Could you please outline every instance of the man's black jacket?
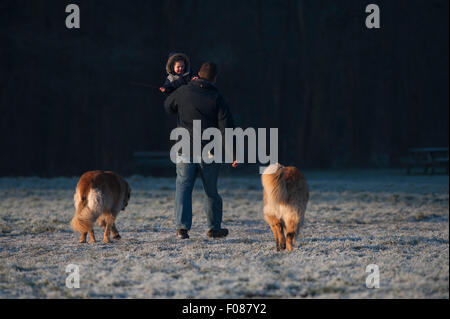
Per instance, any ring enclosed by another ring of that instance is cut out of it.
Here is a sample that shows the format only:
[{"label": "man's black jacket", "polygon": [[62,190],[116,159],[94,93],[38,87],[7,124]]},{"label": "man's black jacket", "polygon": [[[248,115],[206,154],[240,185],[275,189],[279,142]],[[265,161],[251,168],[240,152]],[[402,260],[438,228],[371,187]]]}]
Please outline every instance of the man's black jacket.
[{"label": "man's black jacket", "polygon": [[[202,132],[206,129],[212,127],[218,128],[222,133],[223,141],[225,137],[225,128],[234,128],[234,123],[231,114],[223,96],[219,92],[215,85],[208,81],[203,79],[197,79],[190,82],[186,85],[180,87],[165,99],[164,106],[167,113],[177,115],[177,123],[178,127],[186,128],[189,131],[192,143],[193,131],[193,120],[201,120],[201,126]],[[203,141],[202,145],[208,142],[209,141]]]}]

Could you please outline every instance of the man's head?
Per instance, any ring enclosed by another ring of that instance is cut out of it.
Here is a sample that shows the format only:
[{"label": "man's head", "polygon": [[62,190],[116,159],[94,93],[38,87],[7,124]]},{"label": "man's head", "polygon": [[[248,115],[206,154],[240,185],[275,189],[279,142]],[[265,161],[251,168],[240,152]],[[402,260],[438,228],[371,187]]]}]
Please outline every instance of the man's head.
[{"label": "man's head", "polygon": [[198,73],[199,77],[203,79],[207,80],[214,83],[216,82],[217,72],[218,74],[218,69],[216,64],[212,62],[206,62],[204,63],[203,63]]}]

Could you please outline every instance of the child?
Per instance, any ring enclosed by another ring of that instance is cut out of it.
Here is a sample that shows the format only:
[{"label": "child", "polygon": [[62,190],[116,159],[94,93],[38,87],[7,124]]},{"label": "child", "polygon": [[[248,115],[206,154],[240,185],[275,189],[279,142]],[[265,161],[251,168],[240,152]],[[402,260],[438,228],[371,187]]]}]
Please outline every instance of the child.
[{"label": "child", "polygon": [[190,63],[189,59],[186,54],[180,53],[170,53],[168,61],[166,65],[166,70],[168,74],[166,81],[160,89],[161,92],[169,94],[171,93],[179,87],[186,84],[191,80],[197,78],[192,76],[190,70]]}]

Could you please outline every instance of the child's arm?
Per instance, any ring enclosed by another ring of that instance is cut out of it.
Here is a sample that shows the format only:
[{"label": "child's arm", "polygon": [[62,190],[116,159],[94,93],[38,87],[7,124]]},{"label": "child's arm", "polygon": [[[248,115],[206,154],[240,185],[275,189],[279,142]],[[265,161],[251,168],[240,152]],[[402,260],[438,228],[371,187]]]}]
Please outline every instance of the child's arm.
[{"label": "child's arm", "polygon": [[169,94],[172,93],[175,89],[172,84],[173,83],[168,80],[170,79],[166,79],[166,80],[163,85],[160,89],[161,92]]}]

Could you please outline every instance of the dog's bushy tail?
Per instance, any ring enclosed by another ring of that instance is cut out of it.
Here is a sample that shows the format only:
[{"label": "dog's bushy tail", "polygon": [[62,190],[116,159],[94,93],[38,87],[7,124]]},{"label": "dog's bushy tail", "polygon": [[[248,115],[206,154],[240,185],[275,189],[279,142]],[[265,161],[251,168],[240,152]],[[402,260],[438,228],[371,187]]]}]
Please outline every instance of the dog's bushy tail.
[{"label": "dog's bushy tail", "polygon": [[74,198],[75,202],[76,212],[71,222],[72,229],[81,233],[85,233],[91,231],[94,223],[101,214],[103,210],[103,197],[101,191],[96,189],[91,189],[87,197],[81,195],[77,191]]},{"label": "dog's bushy tail", "polygon": [[97,220],[97,225],[100,227],[106,227],[107,224],[111,224],[110,225],[114,224],[115,220],[115,217],[111,214],[102,214]]},{"label": "dog's bushy tail", "polygon": [[83,220],[79,218],[76,216],[75,215],[71,221],[72,230],[77,231],[83,234],[88,232],[92,229],[93,223],[89,220]]},{"label": "dog's bushy tail", "polygon": [[97,220],[97,225],[100,227],[106,227],[106,216],[102,214]]}]

